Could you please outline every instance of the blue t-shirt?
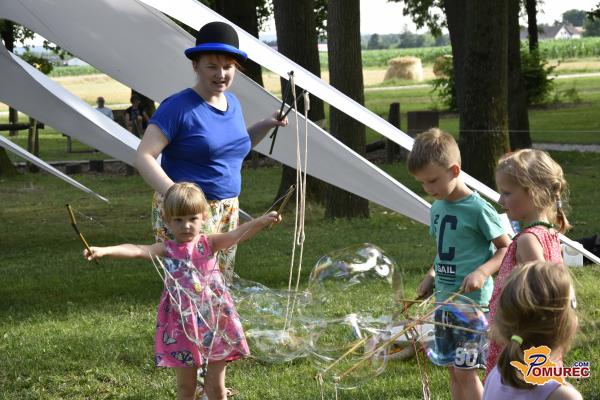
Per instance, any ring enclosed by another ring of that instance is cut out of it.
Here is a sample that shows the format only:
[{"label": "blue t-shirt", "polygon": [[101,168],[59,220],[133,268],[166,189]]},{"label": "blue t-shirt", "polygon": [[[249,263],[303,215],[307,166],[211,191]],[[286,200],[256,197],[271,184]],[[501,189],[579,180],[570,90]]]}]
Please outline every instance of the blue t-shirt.
[{"label": "blue t-shirt", "polygon": [[[438,301],[444,301],[452,292],[458,292],[465,277],[492,257],[494,250],[492,240],[505,233],[500,217],[494,208],[477,193],[473,193],[457,201],[437,200],[432,204],[430,215],[430,234],[435,237],[437,245],[437,253],[434,264],[435,276],[436,296]],[[493,290],[493,279],[489,276],[482,289],[465,294],[478,304],[487,307]]]},{"label": "blue t-shirt", "polygon": [[199,185],[209,200],[220,200],[239,196],[241,188],[241,168],[243,160],[251,149],[251,142],[245,124],[240,103],[233,94],[225,92],[228,105],[227,111],[221,111],[209,104],[190,87],[165,99],[153,115],[148,123],[157,125],[168,140],[168,145],[163,149],[161,165],[166,174],[175,182],[188,181]]}]

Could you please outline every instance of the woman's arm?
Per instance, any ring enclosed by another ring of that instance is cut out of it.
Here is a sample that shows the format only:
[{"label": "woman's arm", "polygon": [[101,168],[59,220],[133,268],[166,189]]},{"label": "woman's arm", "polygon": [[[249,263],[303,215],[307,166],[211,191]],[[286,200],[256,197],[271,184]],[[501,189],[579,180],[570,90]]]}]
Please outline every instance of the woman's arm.
[{"label": "woman's arm", "polygon": [[146,182],[155,190],[163,195],[174,182],[170,179],[158,163],[156,159],[168,143],[166,138],[156,124],[150,124],[145,131],[144,135],[138,147],[135,158],[135,165],[140,174]]},{"label": "woman's arm", "polygon": [[272,225],[281,221],[281,217],[276,211],[271,211],[271,212],[244,224],[233,230],[226,233],[209,235],[209,239],[211,242],[211,247],[214,254],[219,250],[231,247],[241,241],[248,240],[261,230],[268,226]]},{"label": "woman's arm", "polygon": [[276,112],[274,114],[256,123],[247,129],[251,140],[251,145],[253,148],[259,143],[260,143],[269,131],[276,126],[284,127],[288,125],[288,121],[287,117],[280,121],[277,118],[280,113]]},{"label": "woman's arm", "polygon": [[83,252],[83,257],[90,261],[99,258],[106,257],[128,259],[135,258],[150,259],[154,256],[164,256],[166,252],[164,244],[159,242],[152,245],[119,244],[121,245],[102,247],[90,247],[91,253],[86,249]]}]

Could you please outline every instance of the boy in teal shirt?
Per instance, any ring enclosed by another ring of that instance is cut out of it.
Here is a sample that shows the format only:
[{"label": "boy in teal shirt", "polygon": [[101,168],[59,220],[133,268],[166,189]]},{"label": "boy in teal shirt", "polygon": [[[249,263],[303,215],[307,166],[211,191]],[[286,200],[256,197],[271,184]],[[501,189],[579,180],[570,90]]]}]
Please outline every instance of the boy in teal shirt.
[{"label": "boy in teal shirt", "polygon": [[[453,293],[459,292],[470,298],[484,309],[488,307],[493,287],[492,274],[497,272],[510,241],[504,230],[499,215],[490,204],[468,188],[460,176],[461,160],[458,146],[452,136],[434,128],[417,136],[407,160],[409,172],[420,182],[427,193],[435,198],[430,211],[430,234],[436,238],[437,254],[432,268],[428,271],[419,288],[418,295],[424,297],[436,288],[436,301],[444,301]],[[484,354],[473,354],[473,349],[465,349],[465,336],[459,330],[436,325],[436,346],[445,350],[441,353],[451,355],[438,363],[449,366],[452,399],[481,399],[483,394],[483,387],[477,373],[477,368],[485,363]],[[439,309],[434,316],[436,320],[452,324],[445,310]]]}]

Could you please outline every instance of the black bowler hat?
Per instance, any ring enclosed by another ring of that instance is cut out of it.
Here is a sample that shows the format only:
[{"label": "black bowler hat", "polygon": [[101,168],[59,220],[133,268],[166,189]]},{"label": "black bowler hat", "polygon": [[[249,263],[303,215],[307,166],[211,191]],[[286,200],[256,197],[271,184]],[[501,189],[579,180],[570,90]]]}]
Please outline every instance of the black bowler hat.
[{"label": "black bowler hat", "polygon": [[189,59],[193,60],[196,55],[202,53],[223,53],[232,55],[238,62],[242,62],[247,58],[247,54],[243,51],[239,49],[239,41],[238,36],[234,28],[227,24],[222,22],[210,22],[201,27],[196,36],[196,46],[185,50],[185,54]]}]

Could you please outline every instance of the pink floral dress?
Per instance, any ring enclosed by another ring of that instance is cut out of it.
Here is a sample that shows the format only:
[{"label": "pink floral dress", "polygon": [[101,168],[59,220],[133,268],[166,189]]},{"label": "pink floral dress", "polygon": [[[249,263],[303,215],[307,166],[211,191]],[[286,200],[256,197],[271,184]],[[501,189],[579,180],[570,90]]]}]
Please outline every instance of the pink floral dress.
[{"label": "pink floral dress", "polygon": [[216,265],[216,260],[206,236],[200,234],[194,241],[183,243],[167,240],[164,243],[168,252],[163,261],[165,276],[165,285],[158,308],[155,342],[155,365],[165,367],[200,367],[205,360],[209,362],[222,360],[229,361],[238,359],[248,355],[249,350],[240,320],[220,270]]},{"label": "pink floral dress", "polygon": [[[526,229],[514,237],[512,243],[510,244],[499,269],[498,275],[494,283],[494,287],[490,301],[489,321],[490,325],[493,321],[500,296],[505,285],[506,280],[517,264],[516,254],[518,237],[525,233],[531,233],[538,239],[543,249],[544,259],[552,262],[559,263],[563,262],[559,237],[558,233],[554,231],[550,231],[544,227],[538,226],[534,226]],[[499,356],[503,349],[502,345],[490,340],[488,350],[488,354],[486,362],[486,376],[489,374],[496,364]]]}]

